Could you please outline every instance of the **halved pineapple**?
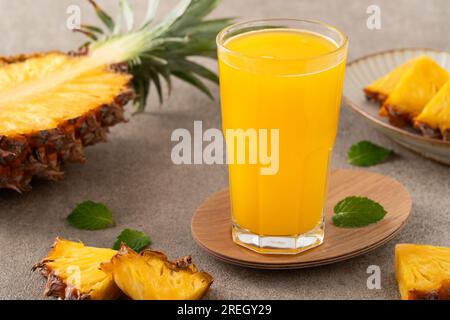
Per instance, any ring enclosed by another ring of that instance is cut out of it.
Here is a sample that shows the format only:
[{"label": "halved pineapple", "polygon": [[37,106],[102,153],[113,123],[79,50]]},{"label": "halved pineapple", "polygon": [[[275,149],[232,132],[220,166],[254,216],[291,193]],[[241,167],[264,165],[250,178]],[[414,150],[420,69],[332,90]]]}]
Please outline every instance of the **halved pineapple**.
[{"label": "halved pineapple", "polygon": [[85,246],[82,242],[75,242],[57,238],[48,256],[32,269],[39,269],[44,276],[47,277],[47,284],[44,294],[48,296],[53,296],[61,299],[74,300],[90,299],[95,300],[110,300],[119,298],[122,294],[120,290],[115,284],[111,276],[100,270],[100,263],[107,262],[118,252],[116,250],[90,247]]},{"label": "halved pineapple", "polygon": [[[158,22],[154,21],[154,15],[147,15],[138,28],[133,28],[133,23],[127,23],[128,28],[120,28],[120,21],[136,21],[131,7],[127,4],[116,21],[93,0],[88,0],[103,24],[101,27],[83,24],[75,30],[85,34],[90,39],[78,50],[84,54],[73,57],[58,53],[35,54],[10,57],[0,57],[0,161],[0,187],[23,191],[30,189],[29,183],[33,177],[55,180],[62,179],[61,163],[65,161],[84,161],[83,147],[104,140],[107,128],[123,120],[123,106],[135,95],[134,104],[137,111],[144,111],[151,86],[156,88],[161,103],[163,99],[162,82],[166,81],[170,93],[172,75],[190,84],[212,97],[202,78],[218,83],[218,79],[215,73],[190,59],[195,56],[216,58],[215,37],[220,30],[231,23],[232,19],[204,19],[218,5],[219,1],[203,0],[182,1]],[[154,13],[157,9],[157,1],[152,1],[148,10]]]},{"label": "halved pineapple", "polygon": [[207,273],[198,271],[196,267],[192,262],[190,257],[186,257],[174,262],[170,262],[165,254],[157,251],[145,250],[138,254],[122,243],[120,251],[111,260],[111,262],[101,264],[101,269],[112,276],[118,287],[129,297],[135,300],[194,300],[202,298],[209,288],[213,280],[211,276]]},{"label": "halved pineapple", "polygon": [[109,127],[124,120],[123,107],[134,95],[129,85],[132,76],[90,57],[84,56],[71,56],[56,52],[44,53],[46,54],[23,55],[7,58],[0,58],[0,129],[0,188],[10,188],[19,191],[28,190],[30,181],[34,177],[56,180],[62,179],[61,163],[66,161],[75,162],[84,162],[84,147],[104,140]]},{"label": "halved pineapple", "polygon": [[450,248],[425,245],[405,244],[398,244],[395,249],[396,271],[396,275],[402,299],[407,300],[430,299],[439,299],[446,300],[450,299]]},{"label": "halved pineapple", "polygon": [[415,127],[421,129],[424,135],[435,138],[442,138],[447,141],[450,140],[450,79],[425,107],[418,117],[416,117],[414,123]]},{"label": "halved pineapple", "polygon": [[420,114],[425,106],[439,90],[450,78],[449,73],[433,60],[427,56],[421,56],[413,61],[413,64],[406,71],[398,83],[385,101],[382,107],[382,113],[388,114],[391,123],[398,126],[402,126],[411,121]]},{"label": "halved pineapple", "polygon": [[378,101],[382,103],[384,102],[395,88],[407,70],[409,70],[416,60],[420,58],[420,57],[408,61],[402,64],[386,75],[378,79],[363,89],[368,99]]}]

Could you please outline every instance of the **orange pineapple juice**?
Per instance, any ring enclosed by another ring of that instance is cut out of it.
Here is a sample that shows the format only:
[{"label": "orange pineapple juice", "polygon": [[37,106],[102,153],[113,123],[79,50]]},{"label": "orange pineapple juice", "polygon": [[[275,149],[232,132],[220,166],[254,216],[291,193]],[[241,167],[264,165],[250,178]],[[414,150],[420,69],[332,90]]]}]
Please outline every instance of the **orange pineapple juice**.
[{"label": "orange pineapple juice", "polygon": [[330,157],[337,131],[339,113],[345,66],[346,50],[337,55],[338,45],[330,39],[313,32],[290,29],[267,29],[243,33],[229,38],[219,50],[219,65],[220,71],[223,129],[237,129],[262,128],[279,130],[279,164],[278,173],[271,175],[261,175],[261,164],[229,164],[230,187],[233,221],[241,228],[258,235],[271,236],[293,236],[306,233],[321,226],[326,197]]}]

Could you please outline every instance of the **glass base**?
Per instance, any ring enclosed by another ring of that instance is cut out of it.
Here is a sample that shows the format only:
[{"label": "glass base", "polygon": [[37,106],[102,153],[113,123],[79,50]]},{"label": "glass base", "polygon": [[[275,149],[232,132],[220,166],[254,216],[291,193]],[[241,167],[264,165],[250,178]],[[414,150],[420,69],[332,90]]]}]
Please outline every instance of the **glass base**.
[{"label": "glass base", "polygon": [[290,236],[264,236],[255,234],[234,224],[232,227],[232,237],[234,242],[246,248],[261,254],[297,254],[309,250],[322,244],[324,239],[324,223],[321,224],[311,231],[305,234]]}]

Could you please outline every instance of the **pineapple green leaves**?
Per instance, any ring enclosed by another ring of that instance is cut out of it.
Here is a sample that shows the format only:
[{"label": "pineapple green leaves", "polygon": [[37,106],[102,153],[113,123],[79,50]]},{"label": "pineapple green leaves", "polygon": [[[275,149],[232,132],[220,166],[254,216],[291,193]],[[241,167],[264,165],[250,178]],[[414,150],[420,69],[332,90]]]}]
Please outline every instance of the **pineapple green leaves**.
[{"label": "pineapple green leaves", "polygon": [[121,38],[129,38],[135,47],[127,57],[129,71],[133,76],[132,84],[136,94],[134,102],[136,112],[141,112],[145,110],[147,98],[153,86],[162,104],[163,100],[163,85],[165,81],[170,95],[172,86],[171,78],[176,77],[192,85],[207,95],[212,98],[210,91],[203,80],[208,80],[214,83],[218,83],[218,77],[214,72],[190,59],[192,57],[201,57],[216,58],[216,46],[215,39],[218,32],[231,23],[232,19],[228,18],[211,20],[205,19],[219,4],[220,0],[181,0],[164,18],[156,20],[159,0],[148,0],[148,10],[143,21],[137,29],[132,8],[128,0],[120,0],[120,14],[115,20],[92,0],[88,0],[94,8],[98,17],[104,26],[81,25],[79,30],[90,39],[84,46],[91,50],[113,41],[119,42]]}]

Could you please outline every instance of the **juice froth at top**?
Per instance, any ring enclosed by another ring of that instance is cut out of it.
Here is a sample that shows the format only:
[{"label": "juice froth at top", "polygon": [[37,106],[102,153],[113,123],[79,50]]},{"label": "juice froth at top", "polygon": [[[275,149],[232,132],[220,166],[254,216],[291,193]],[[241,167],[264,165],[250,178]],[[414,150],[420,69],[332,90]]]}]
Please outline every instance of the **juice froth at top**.
[{"label": "juice froth at top", "polygon": [[276,59],[302,59],[315,57],[330,53],[338,49],[337,44],[330,39],[315,33],[305,31],[288,29],[272,29],[268,30],[253,31],[234,36],[225,42],[225,47],[230,50],[236,52],[252,57]]}]

